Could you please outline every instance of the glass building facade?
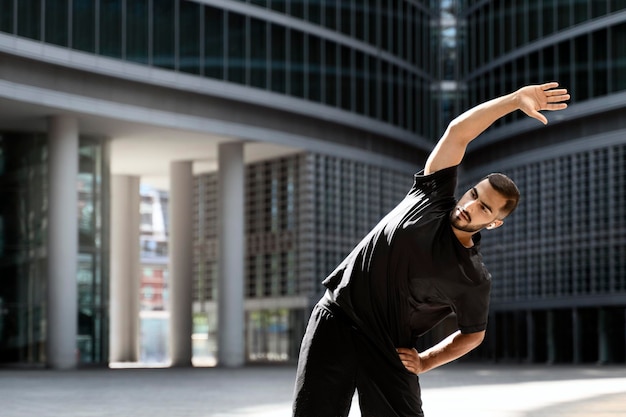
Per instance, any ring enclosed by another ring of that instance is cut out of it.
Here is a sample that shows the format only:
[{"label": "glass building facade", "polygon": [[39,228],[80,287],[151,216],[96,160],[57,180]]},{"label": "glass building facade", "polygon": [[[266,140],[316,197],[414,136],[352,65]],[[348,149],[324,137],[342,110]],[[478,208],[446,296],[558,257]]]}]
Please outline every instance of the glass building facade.
[{"label": "glass building facade", "polygon": [[[46,135],[15,132],[0,132],[0,240],[0,363],[15,363],[36,364],[45,362],[47,269],[48,159]],[[101,363],[107,359],[108,323],[108,217],[106,200],[109,192],[108,157],[105,144],[97,138],[81,137],[79,143],[79,172],[76,187],[78,195],[78,212],[79,248],[76,279],[78,295],[78,321],[77,350],[81,363]]]},{"label": "glass building facade", "polygon": [[[283,111],[284,119],[303,114],[338,128],[361,128],[359,138],[338,138],[373,155],[380,150],[404,164],[410,160],[418,168],[449,121],[466,108],[530,83],[557,80],[572,92],[571,106],[540,131],[523,114],[510,114],[471,145],[464,163],[464,188],[488,171],[502,171],[514,177],[523,192],[522,204],[501,230],[484,234],[483,252],[495,280],[488,340],[470,356],[477,359],[541,362],[625,362],[626,340],[626,234],[624,193],[626,169],[624,106],[626,99],[626,0],[443,0],[284,1],[158,0],[0,0],[0,40],[14,39],[100,59],[111,67],[75,69],[79,60],[58,64],[66,70],[90,71],[114,81],[121,73],[105,73],[117,63],[131,64],[135,73],[176,75],[238,94],[227,98]],[[363,235],[410,188],[410,173],[322,153],[306,152],[246,166],[246,339],[248,360],[293,360],[307,314],[322,290],[320,282]],[[0,129],[0,212],[0,357],[7,362],[44,363],[46,264],[46,138],[26,126],[18,131]],[[80,133],[78,294],[79,352],[83,363],[106,363],[108,340],[108,223],[109,163],[106,141]],[[212,312],[217,294],[216,183],[213,174],[196,177],[194,277],[195,329],[207,336],[205,354],[218,330]],[[163,81],[162,90],[180,92],[183,88]]]},{"label": "glass building facade", "polygon": [[570,118],[547,115],[551,123],[537,132],[521,112],[507,116],[485,135],[466,161],[469,181],[480,179],[486,168],[503,171],[516,180],[522,192],[522,200],[518,209],[498,233],[486,233],[483,245],[486,261],[494,278],[491,322],[488,339],[474,356],[493,360],[562,363],[624,363],[626,348],[626,205],[624,199],[626,187],[626,125],[623,118],[626,87],[626,2],[622,1],[463,1],[460,9],[459,84],[464,90],[461,107],[467,108],[492,97],[510,92],[522,85],[555,80],[571,91]]}]

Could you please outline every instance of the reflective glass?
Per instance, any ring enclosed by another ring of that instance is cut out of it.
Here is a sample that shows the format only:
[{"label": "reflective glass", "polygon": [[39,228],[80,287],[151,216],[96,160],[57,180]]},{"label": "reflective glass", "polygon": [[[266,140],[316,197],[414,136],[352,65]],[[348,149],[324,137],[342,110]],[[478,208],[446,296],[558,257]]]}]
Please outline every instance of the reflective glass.
[{"label": "reflective glass", "polygon": [[321,40],[314,36],[309,36],[309,42],[308,81],[308,99],[314,101],[321,101]]},{"label": "reflective glass", "polygon": [[99,25],[100,34],[99,37],[99,53],[106,56],[118,58],[122,57],[122,4],[121,0],[100,0]]},{"label": "reflective glass", "polygon": [[41,0],[20,0],[17,4],[17,35],[37,40],[41,40]]},{"label": "reflective glass", "polygon": [[46,250],[47,184],[46,141],[43,136],[23,133],[0,133],[0,362],[42,363],[44,359],[45,343],[45,327],[46,275],[47,267]]},{"label": "reflective glass", "polygon": [[201,74],[201,63],[200,22],[201,22],[200,5],[192,2],[180,2],[180,21],[185,23],[180,25],[179,44],[179,49],[178,67],[180,71],[195,74]]},{"label": "reflective glass", "polygon": [[266,22],[256,19],[251,19],[250,24],[251,31],[250,40],[250,55],[249,59],[250,83],[251,86],[259,88],[267,88],[267,62],[268,46],[267,37],[268,25]]},{"label": "reflective glass", "polygon": [[0,31],[9,33],[13,33],[14,29],[14,0],[0,0]]},{"label": "reflective glass", "polygon": [[271,25],[271,65],[270,69],[271,73],[271,87],[272,91],[284,93],[286,90],[286,40],[287,32],[284,27],[276,25]]},{"label": "reflective glass", "polygon": [[145,64],[149,63],[149,48],[148,41],[149,37],[148,4],[148,0],[126,0],[126,20],[125,24],[126,32],[126,50],[125,58],[130,61]]},{"label": "reflective glass", "polygon": [[612,68],[612,76],[613,84],[611,90],[614,91],[619,91],[626,90],[626,24],[621,24],[609,29],[612,36],[612,59],[613,63]]},{"label": "reflective glass", "polygon": [[[176,68],[175,55],[175,42],[176,36],[175,29],[176,25],[175,0],[160,0],[153,2],[152,11],[153,21],[151,25],[153,46],[152,49],[152,64],[155,66],[168,69],[172,69]],[[190,15],[189,23],[193,26],[194,20]],[[181,35],[186,25],[186,20],[185,24],[181,26]],[[188,2],[180,2],[181,6]]]},{"label": "reflective glass", "polygon": [[224,75],[224,45],[225,41],[224,34],[224,11],[210,7],[205,7],[204,22],[204,29],[205,37],[204,41],[205,47],[205,51],[204,74],[209,77],[222,79]]},{"label": "reflective glass", "polygon": [[72,0],[72,48],[93,53],[95,50],[95,30],[96,26],[95,22],[96,16],[96,3],[92,0]]},{"label": "reflective glass", "polygon": [[291,31],[290,48],[290,94],[297,97],[304,97],[305,93],[305,42],[305,35],[299,31]]},{"label": "reflective glass", "polygon": [[232,13],[228,13],[228,20],[227,34],[228,44],[227,64],[228,74],[227,80],[241,84],[245,83],[245,75],[246,59],[245,55],[246,47],[246,19],[244,16]]},{"label": "reflective glass", "polygon": [[607,36],[608,30],[604,29],[594,32],[592,35],[592,52],[593,56],[592,60],[593,64],[592,74],[593,86],[592,96],[595,97],[604,95],[608,93],[608,82],[609,78],[607,75],[609,70],[608,61],[608,50],[609,46]]},{"label": "reflective glass", "polygon": [[329,105],[333,106],[337,105],[337,97],[338,93],[337,88],[338,80],[337,45],[331,42],[327,41],[325,43],[325,57],[324,68],[325,78],[324,76],[325,93],[324,102]]},{"label": "reflective glass", "polygon": [[47,0],[45,4],[45,42],[63,46],[68,46],[68,0]]}]

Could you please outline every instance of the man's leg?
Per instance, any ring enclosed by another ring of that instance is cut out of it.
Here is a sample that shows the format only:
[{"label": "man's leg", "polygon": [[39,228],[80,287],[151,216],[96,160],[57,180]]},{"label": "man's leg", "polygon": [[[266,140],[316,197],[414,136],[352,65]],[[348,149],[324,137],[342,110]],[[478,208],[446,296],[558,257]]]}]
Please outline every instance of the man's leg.
[{"label": "man's leg", "polygon": [[356,362],[352,332],[348,325],[334,316],[330,311],[318,305],[314,308],[303,339],[299,359],[294,397],[293,412],[293,417],[344,417],[348,415],[355,388],[355,376]]},{"label": "man's leg", "polygon": [[376,348],[363,335],[358,335],[356,341],[357,357],[360,365],[357,377],[357,387],[362,417],[423,417],[421,395],[418,376],[407,371],[401,363],[399,359],[394,356],[395,352],[391,352],[389,357]]}]

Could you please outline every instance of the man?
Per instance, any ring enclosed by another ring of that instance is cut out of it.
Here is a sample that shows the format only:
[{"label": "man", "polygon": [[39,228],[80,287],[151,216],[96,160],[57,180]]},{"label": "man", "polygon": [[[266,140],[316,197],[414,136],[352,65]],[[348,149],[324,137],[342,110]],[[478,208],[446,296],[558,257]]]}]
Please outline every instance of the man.
[{"label": "man", "polygon": [[[418,375],[463,356],[481,343],[486,329],[491,281],[479,252],[480,230],[500,228],[505,217],[516,208],[520,192],[509,178],[501,174],[490,174],[455,201],[454,194],[457,181],[457,167],[463,159],[468,144],[498,119],[518,109],[545,124],[548,120],[538,111],[565,109],[569,95],[554,82],[523,87],[515,92],[489,101],[469,110],[452,121],[428,158],[423,172],[416,174],[413,186],[404,200],[383,219],[324,281],[327,291],[313,311],[302,343],[297,373],[293,412],[295,417],[331,417],[348,415],[354,391],[358,390],[362,417],[423,416]],[[454,311],[459,329],[437,345],[419,354],[414,348],[417,339]]]}]

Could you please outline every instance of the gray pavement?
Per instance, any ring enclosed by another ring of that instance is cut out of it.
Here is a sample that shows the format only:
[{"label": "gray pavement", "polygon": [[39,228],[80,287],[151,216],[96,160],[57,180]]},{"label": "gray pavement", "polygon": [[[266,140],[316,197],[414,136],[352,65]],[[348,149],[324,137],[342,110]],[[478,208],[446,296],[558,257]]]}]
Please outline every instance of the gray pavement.
[{"label": "gray pavement", "polygon": [[[164,369],[83,369],[71,371],[27,370],[0,369],[0,417],[118,417],[122,416],[147,417],[277,417],[290,415],[290,405],[295,367],[284,365],[272,366],[252,366],[232,370],[217,368]],[[474,416],[479,417],[607,417],[626,416],[626,367],[590,366],[528,366],[451,364],[420,376],[426,417]],[[360,416],[356,397],[350,417]]]}]

